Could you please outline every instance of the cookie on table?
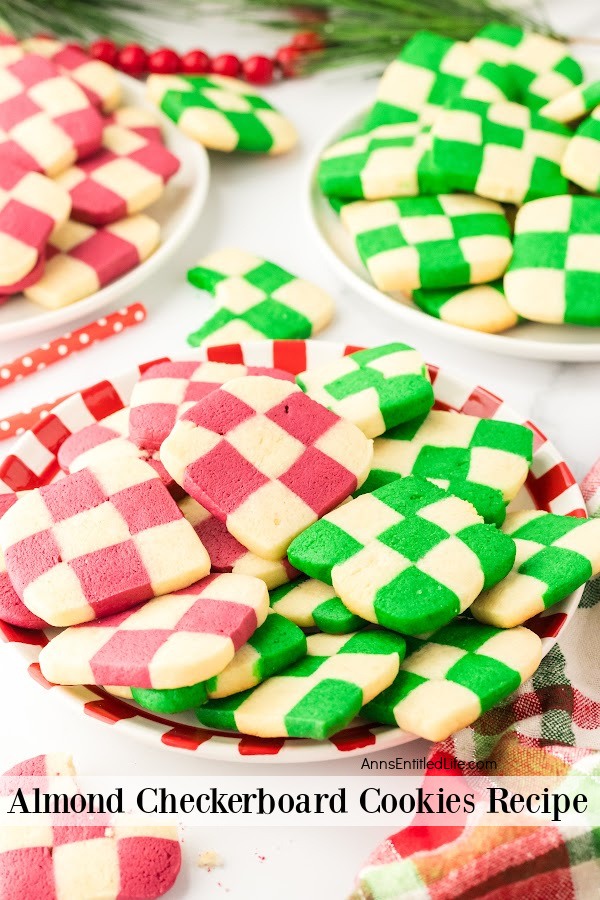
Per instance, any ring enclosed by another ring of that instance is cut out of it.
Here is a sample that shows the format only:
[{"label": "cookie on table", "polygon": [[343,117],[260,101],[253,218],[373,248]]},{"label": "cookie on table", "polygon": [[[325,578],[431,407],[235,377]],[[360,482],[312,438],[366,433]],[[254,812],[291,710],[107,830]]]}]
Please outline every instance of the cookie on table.
[{"label": "cookie on table", "polygon": [[60,446],[57,456],[58,462],[62,470],[70,474],[110,459],[133,458],[143,460],[154,469],[169,492],[176,499],[182,497],[184,492],[168,473],[160,461],[159,453],[139,448],[129,437],[130,407],[125,407],[109,416],[70,435]]},{"label": "cookie on table", "polygon": [[102,117],[81,88],[72,79],[65,75],[49,60],[38,55],[30,54],[0,69],[0,161],[9,160],[29,170],[55,176],[72,164],[100,148],[103,124]]},{"label": "cookie on table", "polygon": [[476,600],[471,611],[479,621],[502,628],[509,628],[524,623],[533,616],[563,600],[575,590],[600,572],[600,519],[584,519],[558,515],[536,510],[508,514],[503,530],[515,541],[517,552],[514,568],[505,579]]},{"label": "cookie on table", "polygon": [[540,114],[563,123],[570,123],[575,122],[594,110],[600,103],[600,80],[589,80],[572,89],[567,93],[560,95],[541,108]]},{"label": "cookie on table", "polygon": [[361,715],[381,723],[398,726],[408,732],[436,742],[444,740],[452,734],[476,721],[480,715],[506,698],[534,673],[541,661],[542,649],[540,638],[528,629],[521,627],[508,630],[501,630],[466,619],[459,619],[425,639],[407,638],[407,655],[393,684],[365,707]]},{"label": "cookie on table", "polygon": [[41,174],[27,170],[9,160],[2,160],[0,166],[0,294],[14,293],[19,283],[29,275],[43,257],[47,241],[52,232],[64,224],[69,217],[71,204],[68,193],[53,181]]},{"label": "cookie on table", "polygon": [[519,93],[519,100],[534,110],[538,110],[553,99],[565,93],[583,81],[583,72],[578,62],[569,55],[564,43],[548,36],[526,31],[518,27],[500,23],[490,23],[481,29],[469,44],[481,58],[505,66]]},{"label": "cookie on table", "polygon": [[516,217],[513,258],[504,280],[507,301],[519,316],[534,321],[548,323],[569,323],[581,325],[600,325],[600,198],[565,195],[537,200],[523,206]]},{"label": "cookie on table", "polygon": [[298,537],[289,548],[289,557],[293,564],[308,574],[331,582],[338,596],[350,611],[366,620],[405,634],[422,634],[441,627],[469,607],[484,588],[493,586],[509,572],[515,560],[515,546],[511,538],[484,522],[471,504],[416,476],[389,483],[371,494],[364,494],[325,517]]},{"label": "cookie on table", "polygon": [[103,127],[102,147],[92,156],[71,167],[57,177],[57,184],[71,196],[73,219],[94,225],[101,226],[140,212],[160,198],[166,185],[180,167],[179,159],[161,143],[143,137],[129,129],[114,124]]},{"label": "cookie on table", "polygon": [[578,127],[574,135],[569,142],[562,163],[562,173],[568,179],[591,193],[600,193],[600,106],[597,106],[592,112]]},{"label": "cookie on table", "polygon": [[134,132],[147,140],[153,140],[163,144],[164,141],[160,123],[157,116],[143,107],[129,106],[123,106],[115,110],[109,115],[105,117],[105,125],[117,125]]},{"label": "cookie on table", "polygon": [[188,336],[188,341],[192,346],[223,344],[248,340],[275,339],[305,339],[322,330],[332,320],[334,308],[333,301],[329,294],[307,281],[296,277],[274,263],[237,249],[226,249],[210,254],[188,272],[188,280],[195,286],[214,295],[219,308],[199,329]]},{"label": "cookie on table", "polygon": [[359,254],[376,286],[383,291],[411,291],[417,288],[435,288],[457,286],[492,281],[504,273],[512,254],[509,226],[500,204],[477,197],[455,194],[443,194],[436,197],[412,197],[375,201],[356,201],[343,206],[340,213],[342,223],[354,240]]},{"label": "cookie on table", "polygon": [[291,566],[286,558],[279,560],[264,559],[251,552],[229,533],[225,523],[212,514],[191,497],[186,497],[178,504],[186,519],[190,522],[208,552],[211,562],[211,570],[215,572],[228,572],[253,576],[264,582],[269,590],[276,588],[297,577],[300,573]]},{"label": "cookie on table", "polygon": [[307,639],[307,656],[277,676],[270,678],[254,689],[219,700],[212,700],[195,711],[201,724],[211,728],[226,729],[263,737],[288,737],[326,739],[350,723],[364,705],[393,682],[405,651],[405,642],[402,636],[379,630],[370,630],[348,635],[315,634]]},{"label": "cookie on table", "polygon": [[59,309],[91,295],[110,282],[126,273],[148,258],[156,249],[160,241],[160,228],[157,222],[142,213],[99,228],[70,220],[63,225],[51,239],[46,254],[46,263],[43,275],[37,282],[26,289],[25,294],[27,298],[48,309]]},{"label": "cookie on table", "polygon": [[153,469],[138,459],[125,458],[108,460],[77,472],[49,485],[24,493],[0,520],[0,544],[4,550],[8,573],[18,595],[33,613],[53,625],[63,627],[117,613],[160,594],[186,587],[209,573],[210,560],[202,544]]},{"label": "cookie on table", "polygon": [[285,153],[294,147],[298,139],[294,126],[263,97],[251,89],[248,84],[239,80],[218,75],[185,76],[181,75],[155,75],[150,76],[147,81],[147,93],[150,100],[154,103],[189,137],[210,149],[230,152],[235,150],[275,155]]},{"label": "cookie on table", "polygon": [[422,126],[417,122],[381,125],[366,132],[345,137],[328,148],[322,155],[318,169],[318,183],[324,195],[349,199],[382,199],[392,197],[442,193],[446,186],[442,173],[434,166],[431,152],[432,140],[429,126]]},{"label": "cookie on table", "polygon": [[486,521],[501,524],[505,516],[505,505],[515,498],[527,477],[533,456],[533,432],[525,426],[496,419],[483,419],[473,416],[433,409],[429,414],[392,429],[375,441],[372,469],[361,491],[372,491],[400,477],[415,475],[430,479],[440,486],[470,502]]},{"label": "cookie on table", "polygon": [[523,105],[512,102],[487,103],[476,100],[459,99],[449,104],[440,114],[432,128],[434,164],[444,173],[449,188],[470,192],[504,203],[520,204],[537,198],[566,193],[567,181],[561,171],[561,165],[571,134],[567,126],[542,116]]},{"label": "cookie on table", "polygon": [[273,610],[303,628],[317,628],[322,632],[332,634],[346,634],[357,630],[367,625],[366,621],[351,613],[344,605],[331,586],[323,582],[303,576],[270,592],[270,602]]},{"label": "cookie on table", "polygon": [[363,483],[369,471],[372,455],[372,444],[356,426],[340,418],[311,399],[294,384],[264,376],[250,376],[231,381],[209,394],[181,417],[161,447],[161,459],[167,470],[189,495],[226,524],[228,531],[249,550],[266,559],[281,559],[295,536],[345,499]]},{"label": "cookie on table", "polygon": [[265,375],[290,381],[294,380],[290,373],[275,368],[248,367],[244,365],[212,362],[199,362],[195,360],[179,360],[159,363],[148,368],[134,386],[130,400],[131,411],[129,418],[130,435],[135,444],[153,450],[158,450],[173,428],[178,417],[213,390],[230,380],[248,375]]},{"label": "cookie on table", "polygon": [[416,306],[424,312],[445,322],[465,328],[486,333],[500,333],[514,327],[518,321],[518,317],[506,300],[501,279],[491,283],[472,286],[464,288],[415,289],[412,293],[412,299]]},{"label": "cookie on table", "polygon": [[420,353],[408,345],[401,343],[391,343],[370,349],[359,351],[329,363],[311,368],[297,376],[296,381],[305,393],[343,418],[354,423],[369,438],[376,437],[394,426],[424,414],[433,407],[434,397],[426,365]]},{"label": "cookie on table", "polygon": [[429,126],[447,102],[458,96],[466,96],[486,100],[495,100],[510,97],[513,89],[512,79],[502,67],[490,62],[484,62],[469,44],[426,31],[418,31],[405,45],[395,60],[388,65],[379,83],[375,103],[366,120],[366,128],[387,124],[417,121]]}]

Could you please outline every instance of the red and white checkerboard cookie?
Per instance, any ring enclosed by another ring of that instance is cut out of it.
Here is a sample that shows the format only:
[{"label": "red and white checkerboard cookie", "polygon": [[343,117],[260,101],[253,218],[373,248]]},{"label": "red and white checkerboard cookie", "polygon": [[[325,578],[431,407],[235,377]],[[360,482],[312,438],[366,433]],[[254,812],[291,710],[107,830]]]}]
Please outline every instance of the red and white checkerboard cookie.
[{"label": "red and white checkerboard cookie", "polygon": [[242,575],[220,574],[210,576],[183,590],[160,597],[126,612],[62,631],[41,652],[39,659],[42,672],[49,681],[60,684],[95,684],[157,689],[175,689],[192,685],[217,675],[228,665],[236,652],[265,620],[269,609],[269,598],[266,585],[258,579]]},{"label": "red and white checkerboard cookie", "polygon": [[[24,604],[15,591],[7,571],[3,553],[0,547],[0,619],[14,626],[29,629],[40,629],[47,626],[46,622],[33,614]],[[16,501],[18,495],[9,489],[0,481],[0,519]]]},{"label": "red and white checkerboard cookie", "polygon": [[158,453],[139,448],[128,436],[130,411],[128,406],[109,416],[70,435],[59,448],[57,456],[60,467],[69,474],[109,459],[127,457],[140,459],[148,463],[157,473],[170,494],[176,499],[183,497],[185,493],[169,474],[160,461]]},{"label": "red and white checkerboard cookie", "polygon": [[270,590],[288,583],[300,574],[285,557],[280,560],[272,560],[264,559],[249,551],[234,537],[227,530],[226,524],[214,516],[191,497],[187,497],[178,503],[183,514],[193,527],[208,552],[211,562],[211,571],[228,572],[253,576],[263,581]]},{"label": "red and white checkerboard cookie", "polygon": [[210,561],[206,550],[153,469],[138,459],[113,459],[70,475],[56,482],[21,495],[0,521],[0,544],[4,550],[7,570],[16,592],[32,612],[53,625],[66,626],[119,612],[152,597],[188,586],[209,572]]},{"label": "red and white checkerboard cookie", "polygon": [[43,172],[52,176],[58,174],[76,161],[94,152],[101,146],[103,124],[101,116],[80,87],[73,80],[66,76],[49,60],[37,55],[30,54],[0,69],[0,160],[10,159],[31,171]]},{"label": "red and white checkerboard cookie", "polygon": [[61,72],[70,76],[84,91],[94,105],[99,106],[106,112],[110,112],[116,108],[120,102],[122,93],[120,81],[114,69],[102,61],[94,59],[87,54],[79,47],[72,45],[66,45],[50,38],[40,37],[23,41],[21,45],[27,53],[33,53],[52,60]]},{"label": "red and white checkerboard cookie", "polygon": [[124,106],[117,109],[105,118],[105,125],[115,124],[130,130],[143,137],[148,140],[152,140],[164,143],[163,136],[159,120],[155,115],[142,107],[128,106]]},{"label": "red and white checkerboard cookie", "polygon": [[0,33],[0,66],[5,66],[17,61],[23,57],[23,51],[18,42],[12,35],[5,33]]},{"label": "red and white checkerboard cookie", "polygon": [[161,195],[167,182],[179,170],[180,162],[166,147],[154,140],[149,140],[119,125],[109,125],[104,128],[101,150],[64,172],[57,179],[59,185],[70,195],[72,202],[72,218],[95,225],[104,225],[139,212],[157,200]]},{"label": "red and white checkerboard cookie", "polygon": [[[0,895],[3,900],[127,900],[148,900],[164,895],[173,885],[181,868],[181,852],[175,827],[111,825],[108,814],[93,814],[85,825],[78,824],[82,818],[74,814],[42,814],[35,817],[35,824],[0,827]],[[66,754],[50,754],[31,759],[12,767],[3,778],[3,786],[22,786],[25,794],[32,793],[34,786],[45,792],[74,793],[77,789],[72,762]]]},{"label": "red and white checkerboard cookie", "polygon": [[92,294],[108,283],[121,276],[149,257],[158,246],[160,239],[160,228],[157,222],[142,213],[100,228],[68,220],[51,239],[47,252],[46,266],[42,277],[25,291],[26,297],[50,310],[61,308]]},{"label": "red and white checkerboard cookie", "polygon": [[65,223],[69,216],[71,203],[68,193],[53,181],[42,174],[26,170],[8,160],[0,162],[0,294],[16,292],[20,283],[29,276],[37,265],[39,258],[43,257],[47,241],[53,231]]},{"label": "red and white checkerboard cookie", "polygon": [[293,382],[294,376],[283,370],[213,362],[200,362],[196,360],[159,363],[146,370],[134,387],[131,397],[130,434],[133,441],[140,446],[157,450],[172,430],[179,416],[218,387],[233,379],[249,375],[262,375]]},{"label": "red and white checkerboard cookie", "polygon": [[373,453],[372,444],[356,426],[342,419],[301,392],[296,385],[263,376],[235,379],[208,395],[183,415],[161,447],[161,459],[167,470],[190,495],[226,524],[229,532],[251,551],[266,559],[282,559],[294,537],[340,503],[364,482],[369,472]]}]

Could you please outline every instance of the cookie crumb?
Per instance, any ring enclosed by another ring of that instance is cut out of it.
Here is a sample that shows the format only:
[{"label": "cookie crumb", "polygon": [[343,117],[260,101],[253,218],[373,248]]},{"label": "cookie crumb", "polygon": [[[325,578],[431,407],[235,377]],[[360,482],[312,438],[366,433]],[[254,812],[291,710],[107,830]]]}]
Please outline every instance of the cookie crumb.
[{"label": "cookie crumb", "polygon": [[197,865],[198,867],[206,869],[210,871],[213,868],[223,866],[223,860],[217,852],[213,850],[207,850],[200,853],[198,858]]}]

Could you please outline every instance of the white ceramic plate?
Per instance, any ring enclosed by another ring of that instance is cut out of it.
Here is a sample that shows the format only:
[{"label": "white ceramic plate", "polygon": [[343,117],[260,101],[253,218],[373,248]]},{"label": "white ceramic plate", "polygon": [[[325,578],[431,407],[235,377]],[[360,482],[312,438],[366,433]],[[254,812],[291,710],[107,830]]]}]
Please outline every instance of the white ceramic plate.
[{"label": "white ceramic plate", "polygon": [[167,117],[146,102],[144,85],[126,75],[120,75],[123,87],[123,104],[142,106],[150,110],[160,118],[166,145],[181,161],[180,169],[167,186],[160,200],[148,208],[147,213],[159,222],[161,229],[161,244],[152,256],[128,273],[86,298],[59,310],[48,311],[20,295],[9,299],[0,306],[0,341],[6,341],[45,331],[88,316],[110,304],[117,304],[121,296],[144,281],[166,262],[188,235],[198,219],[206,198],[209,182],[209,162],[206,150],[186,137]]},{"label": "white ceramic plate", "polygon": [[[95,687],[66,687],[49,685],[41,675],[37,661],[40,650],[52,633],[16,629],[0,621],[0,638],[10,643],[31,676],[56,696],[75,706],[84,721],[88,716],[146,743],[206,758],[232,761],[282,763],[311,762],[382,750],[412,741],[415,737],[397,728],[356,722],[325,741],[255,738],[201,728],[192,712],[174,716],[159,716],[146,711],[133,702],[118,699]],[[549,509],[557,514],[586,516],[584,501],[574,477],[552,443],[533,425],[484,388],[458,380],[444,371],[431,366],[430,371],[437,404],[445,409],[526,424],[534,430],[534,460],[528,481],[511,507]],[[72,395],[53,410],[53,428],[45,428],[46,419],[20,438],[0,467],[0,480],[13,490],[48,484],[59,473],[56,458],[59,444],[71,433],[127,404],[139,371],[135,370]],[[263,341],[190,352],[185,357],[282,368],[296,374],[308,368],[340,357],[350,351],[345,345],[322,341]],[[582,587],[562,602],[526,623],[542,637],[544,655],[550,650],[578,606],[582,593]],[[40,692],[40,702],[46,702],[47,692]]]},{"label": "white ceramic plate", "polygon": [[587,328],[569,325],[547,325],[536,323],[523,323],[499,335],[481,333],[450,324],[429,315],[417,308],[409,298],[399,293],[387,294],[377,289],[372,282],[356,251],[354,244],[318,187],[316,176],[319,159],[325,149],[346,133],[358,127],[368,109],[362,109],[350,115],[346,114],[318,149],[311,161],[307,186],[309,219],[320,250],[341,279],[368,301],[397,317],[400,321],[485,352],[489,351],[533,359],[543,359],[561,361],[600,361],[600,328]]}]

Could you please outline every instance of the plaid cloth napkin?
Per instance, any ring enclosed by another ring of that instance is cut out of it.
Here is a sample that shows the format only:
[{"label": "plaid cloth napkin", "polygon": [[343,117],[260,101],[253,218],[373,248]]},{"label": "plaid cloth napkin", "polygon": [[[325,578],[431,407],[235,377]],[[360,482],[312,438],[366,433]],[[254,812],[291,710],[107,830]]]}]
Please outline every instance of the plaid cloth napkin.
[{"label": "plaid cloth napkin", "polygon": [[[477,811],[452,827],[421,824],[418,817],[406,828],[388,838],[373,853],[359,874],[352,900],[471,900],[478,898],[496,900],[586,900],[600,897],[600,828],[515,824],[515,819],[500,827]],[[600,577],[588,585],[571,623],[530,681],[524,684],[508,703],[483,715],[475,725],[432,747],[429,758],[445,763],[444,776],[453,760],[468,762],[494,760],[496,776],[560,778],[578,773],[597,784],[600,767],[600,672],[598,644],[600,633]],[[600,517],[600,459],[581,485],[590,515]],[[489,774],[467,775],[455,768],[457,783],[493,784]]]}]

